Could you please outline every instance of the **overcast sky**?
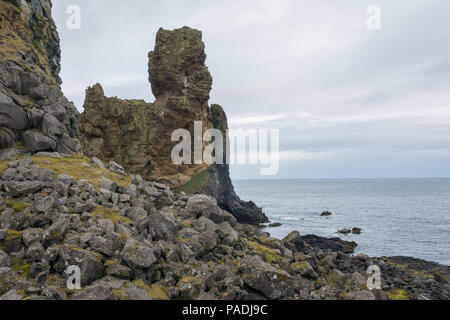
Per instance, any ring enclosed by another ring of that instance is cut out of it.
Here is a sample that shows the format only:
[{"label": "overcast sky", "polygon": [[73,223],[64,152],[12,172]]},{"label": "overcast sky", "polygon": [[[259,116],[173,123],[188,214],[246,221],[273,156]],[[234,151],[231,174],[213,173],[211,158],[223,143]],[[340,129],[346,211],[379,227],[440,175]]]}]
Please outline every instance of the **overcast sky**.
[{"label": "overcast sky", "polygon": [[[100,81],[107,96],[153,100],[147,73],[148,51],[152,50],[157,28],[174,29],[185,25],[202,30],[208,58],[206,62],[214,80],[210,103],[223,105],[233,128],[280,128],[281,163],[278,178],[354,178],[377,177],[450,177],[450,22],[448,18],[450,4],[448,0],[371,1],[363,0],[319,0],[311,1],[289,0],[220,1],[216,0],[135,0],[131,1],[109,0],[56,0],[53,7],[53,13],[61,39],[63,91],[81,111],[86,87]],[[69,30],[66,26],[68,6],[76,4],[81,8],[81,30]],[[381,8],[381,30],[369,30],[366,24],[368,7],[374,4]],[[232,166],[233,178],[259,178],[259,167]]]}]

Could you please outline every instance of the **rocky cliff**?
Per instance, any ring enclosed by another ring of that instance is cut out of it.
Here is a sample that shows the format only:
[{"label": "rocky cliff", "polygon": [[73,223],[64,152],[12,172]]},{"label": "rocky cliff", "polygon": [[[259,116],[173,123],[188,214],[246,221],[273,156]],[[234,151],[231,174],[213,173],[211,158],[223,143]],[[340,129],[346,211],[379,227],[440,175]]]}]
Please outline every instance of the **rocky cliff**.
[{"label": "rocky cliff", "polygon": [[157,34],[154,51],[149,53],[149,79],[153,93],[157,100],[152,104],[141,100],[125,100],[105,97],[102,87],[99,83],[86,90],[86,98],[80,124],[81,141],[84,153],[89,156],[95,156],[106,161],[114,160],[131,172],[140,174],[147,179],[156,180],[189,193],[206,193],[215,197],[221,207],[234,215],[240,222],[257,223],[266,222],[267,218],[254,203],[241,201],[234,191],[229,175],[229,165],[186,164],[180,165],[172,164],[171,155],[172,148],[179,142],[171,142],[172,131],[180,128],[187,129],[194,137],[194,121],[201,121],[203,130],[202,135],[207,129],[214,128],[220,129],[226,137],[227,122],[225,113],[219,105],[209,106],[208,102],[212,84],[212,78],[205,64],[206,56],[201,32],[187,27],[171,31],[160,29]]},{"label": "rocky cliff", "polygon": [[79,115],[74,105],[65,98],[60,88],[61,80],[59,76],[60,66],[60,58],[59,39],[55,24],[51,16],[51,0],[14,0],[6,1],[2,0],[0,4],[0,149],[12,147],[17,144],[31,151],[55,151],[67,153],[79,150],[79,144],[76,139]]}]

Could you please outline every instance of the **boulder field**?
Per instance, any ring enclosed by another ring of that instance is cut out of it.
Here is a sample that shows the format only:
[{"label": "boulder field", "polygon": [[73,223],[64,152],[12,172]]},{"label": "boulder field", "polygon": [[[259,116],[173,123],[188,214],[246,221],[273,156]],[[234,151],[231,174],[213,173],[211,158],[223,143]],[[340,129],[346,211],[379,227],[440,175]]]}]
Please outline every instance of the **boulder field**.
[{"label": "boulder field", "polygon": [[[0,299],[44,300],[49,299],[114,299],[369,299],[450,299],[449,268],[438,264],[406,257],[372,258],[362,254],[351,256],[356,244],[337,239],[327,239],[312,235],[302,236],[296,231],[279,241],[255,226],[238,223],[235,217],[218,206],[216,199],[203,194],[190,195],[172,190],[164,184],[144,180],[140,175],[127,175],[113,162],[105,164],[95,158],[90,159],[78,154],[64,155],[54,153],[22,154],[0,163]],[[381,270],[380,290],[367,288],[368,268],[376,264]],[[81,289],[70,289],[67,285],[69,266],[79,266]]]}]

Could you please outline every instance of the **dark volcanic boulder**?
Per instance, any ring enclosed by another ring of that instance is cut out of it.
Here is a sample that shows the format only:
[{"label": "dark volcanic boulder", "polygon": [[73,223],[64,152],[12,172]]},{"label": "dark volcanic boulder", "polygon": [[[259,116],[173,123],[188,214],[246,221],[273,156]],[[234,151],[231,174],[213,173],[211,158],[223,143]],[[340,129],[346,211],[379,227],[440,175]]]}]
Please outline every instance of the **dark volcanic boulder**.
[{"label": "dark volcanic boulder", "polygon": [[314,247],[319,248],[323,250],[340,251],[346,253],[353,253],[357,245],[354,241],[346,241],[339,238],[328,238],[322,237],[315,235],[306,235],[301,237],[305,242]]}]

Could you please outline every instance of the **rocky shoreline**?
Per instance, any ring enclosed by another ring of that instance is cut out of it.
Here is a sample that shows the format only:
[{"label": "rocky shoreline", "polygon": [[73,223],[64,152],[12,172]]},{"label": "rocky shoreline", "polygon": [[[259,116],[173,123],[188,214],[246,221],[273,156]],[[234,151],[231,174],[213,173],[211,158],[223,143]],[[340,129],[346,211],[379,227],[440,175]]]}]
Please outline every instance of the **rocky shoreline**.
[{"label": "rocky shoreline", "polygon": [[[228,127],[226,115],[222,107],[208,104],[212,78],[205,64],[206,54],[201,32],[187,27],[174,30],[159,29],[154,50],[149,53],[149,80],[156,99],[155,103],[106,97],[101,86],[97,84],[86,90],[85,111],[82,116],[61,92],[59,36],[51,16],[51,0],[29,1],[0,1],[0,300],[160,300],[171,299],[214,300],[281,299],[294,300],[347,299],[351,300],[450,299],[450,267],[408,257],[372,258],[362,254],[351,256],[357,243],[292,232],[282,240],[274,238],[256,226],[269,220],[255,203],[242,201],[234,191],[227,164],[175,166],[170,159],[170,133],[179,128],[193,129],[193,121],[200,120],[204,129],[215,128],[224,133]],[[374,264],[380,268],[381,288],[369,290],[367,269]],[[81,289],[72,288],[67,281],[80,270]]]},{"label": "rocky shoreline", "polygon": [[[27,156],[18,150],[18,155],[0,162],[0,299],[29,300],[64,299],[239,299],[395,299],[450,299],[450,267],[408,257],[392,257],[372,258],[365,255],[350,256],[355,244],[338,239],[327,239],[312,235],[302,236],[296,231],[279,241],[255,226],[238,223],[232,215],[220,208],[214,198],[204,195],[189,195],[175,192],[163,184],[144,180],[138,175],[125,175],[114,163],[106,164],[77,154],[63,155],[48,153]],[[67,287],[67,267],[78,264],[81,271],[81,290],[72,290]],[[378,265],[381,270],[381,289],[368,290],[367,285],[369,265]]]}]

